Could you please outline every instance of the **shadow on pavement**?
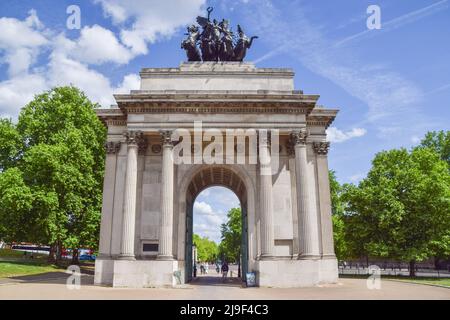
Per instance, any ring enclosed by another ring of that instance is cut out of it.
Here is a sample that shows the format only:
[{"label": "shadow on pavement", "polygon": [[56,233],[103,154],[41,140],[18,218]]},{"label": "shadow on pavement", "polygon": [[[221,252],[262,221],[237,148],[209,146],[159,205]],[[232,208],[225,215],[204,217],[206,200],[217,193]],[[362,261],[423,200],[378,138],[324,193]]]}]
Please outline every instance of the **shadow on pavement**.
[{"label": "shadow on pavement", "polygon": [[[62,271],[57,271],[55,272],[49,272],[38,274],[21,276],[17,276],[5,278],[0,278],[0,285],[11,284],[29,283],[60,284],[66,284],[71,274],[66,273]],[[82,273],[81,276],[81,285],[94,285],[94,279],[93,275]],[[71,281],[70,283],[72,284],[75,282]]]},{"label": "shadow on pavement", "polygon": [[212,286],[233,287],[242,287],[242,282],[241,278],[234,277],[232,278],[229,277],[224,280],[219,276],[212,276],[200,275],[193,279],[189,284],[195,286]]}]

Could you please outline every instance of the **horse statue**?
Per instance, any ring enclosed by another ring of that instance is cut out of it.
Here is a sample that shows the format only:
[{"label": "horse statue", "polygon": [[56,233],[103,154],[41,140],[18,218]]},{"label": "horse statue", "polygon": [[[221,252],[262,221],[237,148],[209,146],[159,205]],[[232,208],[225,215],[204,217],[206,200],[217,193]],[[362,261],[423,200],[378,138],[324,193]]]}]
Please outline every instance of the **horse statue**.
[{"label": "horse statue", "polygon": [[245,34],[243,30],[239,24],[238,27],[237,25],[238,29],[239,38],[234,49],[234,61],[238,61],[242,62],[246,56],[247,50],[251,48],[253,41],[253,40],[259,38],[256,36],[254,36],[249,39]]},{"label": "horse statue", "polygon": [[234,34],[229,26],[229,21],[224,19],[220,23],[215,19],[211,20],[212,7],[207,7],[207,17],[197,16],[197,24],[202,27],[201,33],[198,26],[192,25],[187,28],[188,31],[186,39],[182,41],[181,48],[185,50],[189,61],[211,61],[215,62],[222,61],[237,61],[242,62],[247,54],[247,50],[252,46],[253,40],[259,38],[255,36],[248,39],[240,25],[238,25],[238,34],[239,36],[234,46]]},{"label": "horse statue", "polygon": [[200,36],[199,30],[197,26],[193,25],[192,25],[187,28],[188,32],[188,33],[185,34],[189,36],[184,40],[181,45],[181,48],[185,50],[188,58],[188,61],[192,62],[193,61],[201,61],[202,59],[200,53],[200,52],[197,46],[197,42]]},{"label": "horse statue", "polygon": [[223,36],[222,36],[218,51],[220,61],[233,61],[234,56],[233,39],[233,34],[231,30],[229,28],[229,24],[228,20],[223,19],[219,26]]}]

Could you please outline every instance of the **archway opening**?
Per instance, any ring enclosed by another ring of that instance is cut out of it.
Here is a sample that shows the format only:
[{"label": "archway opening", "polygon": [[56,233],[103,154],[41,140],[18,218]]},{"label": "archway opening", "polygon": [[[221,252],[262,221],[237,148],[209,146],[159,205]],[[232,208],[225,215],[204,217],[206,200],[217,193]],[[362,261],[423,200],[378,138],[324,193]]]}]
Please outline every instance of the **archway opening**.
[{"label": "archway opening", "polygon": [[[186,281],[193,284],[208,285],[240,285],[244,281],[248,266],[247,195],[245,185],[241,178],[232,169],[225,167],[216,167],[208,166],[198,171],[192,179],[189,185],[186,197],[186,246],[185,250],[186,272]],[[228,269],[225,278],[223,273]]]}]

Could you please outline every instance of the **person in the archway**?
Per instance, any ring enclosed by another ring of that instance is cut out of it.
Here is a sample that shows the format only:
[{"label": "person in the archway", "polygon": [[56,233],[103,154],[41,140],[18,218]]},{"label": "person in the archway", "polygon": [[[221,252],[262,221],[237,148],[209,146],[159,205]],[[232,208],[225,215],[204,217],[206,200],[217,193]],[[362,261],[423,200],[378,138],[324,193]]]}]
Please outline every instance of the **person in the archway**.
[{"label": "person in the archway", "polygon": [[222,265],[221,269],[222,273],[223,281],[227,281],[226,280],[229,269],[228,265],[226,261],[224,261],[224,263]]}]

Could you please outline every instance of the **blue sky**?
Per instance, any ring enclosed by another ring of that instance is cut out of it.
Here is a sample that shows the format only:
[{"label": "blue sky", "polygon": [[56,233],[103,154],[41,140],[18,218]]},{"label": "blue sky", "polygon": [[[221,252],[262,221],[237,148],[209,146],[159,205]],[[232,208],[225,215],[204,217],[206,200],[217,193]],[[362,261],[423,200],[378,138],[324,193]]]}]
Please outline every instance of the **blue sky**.
[{"label": "blue sky", "polygon": [[[113,102],[112,94],[138,88],[138,71],[143,67],[175,67],[186,58],[180,46],[185,26],[195,21],[197,14],[205,14],[206,6],[215,6],[213,17],[230,19],[232,25],[241,24],[249,35],[259,35],[246,60],[256,62],[257,67],[291,67],[296,71],[295,86],[310,94],[321,94],[320,104],[341,110],[335,122],[329,130],[329,138],[333,143],[329,155],[330,168],[336,171],[340,182],[358,182],[367,172],[375,152],[402,146],[409,147],[415,144],[430,130],[448,130],[450,115],[450,0],[372,0],[322,1],[238,0],[161,0],[86,0],[82,1],[40,0],[2,0],[0,4],[0,116],[15,118],[21,108],[37,93],[56,85],[75,84],[85,91],[91,99],[106,107]],[[199,201],[208,204],[216,215],[223,217],[228,207],[218,205],[217,199],[224,198],[227,191],[216,191],[199,197]],[[382,29],[368,30],[366,24],[368,6],[375,4],[381,8]],[[81,30],[68,30],[66,8],[71,5],[78,5],[81,10]],[[197,210],[209,210],[205,205]],[[200,217],[199,224],[207,221]]]}]

